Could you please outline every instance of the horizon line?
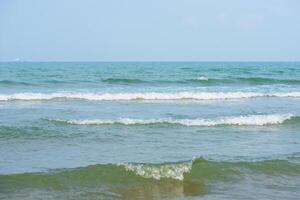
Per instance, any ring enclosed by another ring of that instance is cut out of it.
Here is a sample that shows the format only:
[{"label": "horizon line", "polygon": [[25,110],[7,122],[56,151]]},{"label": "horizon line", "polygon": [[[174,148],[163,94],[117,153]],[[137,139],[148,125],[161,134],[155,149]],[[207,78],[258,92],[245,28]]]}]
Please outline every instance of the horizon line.
[{"label": "horizon line", "polygon": [[0,60],[0,63],[12,62],[14,63],[33,62],[100,62],[104,63],[107,62],[116,62],[114,63],[121,62],[300,62],[300,60]]}]

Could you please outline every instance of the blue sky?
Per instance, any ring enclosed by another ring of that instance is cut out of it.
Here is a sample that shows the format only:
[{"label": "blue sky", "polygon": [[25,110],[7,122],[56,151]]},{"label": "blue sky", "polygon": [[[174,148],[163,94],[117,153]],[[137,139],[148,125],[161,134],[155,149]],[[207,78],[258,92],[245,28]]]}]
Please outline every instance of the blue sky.
[{"label": "blue sky", "polygon": [[28,61],[143,61],[147,60],[154,61],[165,60],[221,61],[242,60],[246,61],[277,60],[300,60],[300,0],[253,0],[249,1],[239,0],[143,0],[45,0],[0,0],[0,61],[9,61],[17,59]]}]

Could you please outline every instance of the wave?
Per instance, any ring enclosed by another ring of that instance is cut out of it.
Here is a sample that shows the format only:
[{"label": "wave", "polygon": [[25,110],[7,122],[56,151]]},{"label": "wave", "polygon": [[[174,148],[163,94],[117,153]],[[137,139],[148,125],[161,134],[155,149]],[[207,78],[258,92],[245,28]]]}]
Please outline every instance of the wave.
[{"label": "wave", "polygon": [[107,125],[111,124],[132,125],[138,125],[161,124],[172,124],[186,126],[212,126],[227,125],[250,126],[259,126],[276,124],[280,124],[286,121],[291,120],[297,118],[297,117],[291,114],[275,114],[271,115],[252,115],[246,116],[228,117],[212,119],[174,119],[170,118],[152,119],[142,119],[122,118],[115,120],[105,120],[101,119],[87,120],[70,120],[56,119],[52,121],[76,125]]},{"label": "wave", "polygon": [[107,83],[114,84],[135,84],[143,83],[147,82],[139,79],[120,78],[106,78],[108,79],[103,79],[102,81]]},{"label": "wave", "polygon": [[236,161],[215,161],[202,158],[198,158],[190,161],[174,162],[153,164],[147,163],[100,164],[70,169],[60,169],[43,172],[0,175],[1,193],[11,199],[22,199],[27,196],[32,197],[43,197],[47,196],[47,199],[58,199],[68,197],[74,199],[107,199],[158,199],[170,197],[197,196],[208,193],[214,184],[232,184],[232,181],[237,182],[244,179],[248,180],[252,177],[256,182],[258,177],[262,176],[261,180],[265,180],[265,175],[272,180],[277,177],[287,176],[291,179],[296,179],[300,174],[300,164],[287,160]]},{"label": "wave", "polygon": [[105,82],[111,84],[140,84],[144,83],[159,84],[192,84],[190,83],[205,85],[209,86],[212,85],[221,85],[228,84],[230,85],[235,84],[256,85],[284,84],[291,85],[299,85],[300,83],[300,79],[281,79],[262,77],[229,77],[217,78],[211,77],[211,78],[204,76],[200,76],[198,77],[187,79],[169,80],[165,79],[151,80],[147,80],[124,78],[112,78],[102,79],[102,82]]},{"label": "wave", "polygon": [[69,81],[71,80],[67,81],[59,80],[52,79],[54,80],[49,79],[51,80],[45,80],[41,83],[54,84],[67,84],[74,83],[74,81]]},{"label": "wave", "polygon": [[206,81],[210,80],[208,79],[210,78],[203,76],[199,76],[201,77],[197,77],[193,79],[190,80]]},{"label": "wave", "polygon": [[0,80],[0,85],[6,85],[4,86],[11,85],[17,85],[15,86],[22,85],[26,86],[30,85],[34,85],[36,84],[25,82],[19,81],[5,80]]},{"label": "wave", "polygon": [[300,98],[300,92],[279,92],[271,93],[249,92],[187,92],[165,93],[154,92],[136,93],[80,93],[76,93],[58,92],[56,93],[24,93],[4,94],[0,94],[0,101],[21,100],[40,100],[63,99],[77,99],[97,101],[114,101],[147,100],[222,100],[239,99],[243,99],[263,97]]},{"label": "wave", "polygon": [[[136,84],[191,84],[198,84],[207,86],[220,85],[232,85],[236,84],[255,85],[268,85],[277,84],[296,85],[300,85],[300,79],[281,79],[262,77],[218,77],[220,78],[212,77],[201,76],[193,78],[179,79],[172,80],[172,79],[143,80],[136,78],[105,78],[100,81],[102,82],[112,84],[119,84],[123,85]],[[96,83],[99,81],[93,82],[95,81],[81,80],[70,80],[48,79],[50,80],[45,80],[40,83],[43,84],[64,84],[81,83],[92,82]],[[19,86],[17,85],[31,86],[38,85],[38,83],[17,81],[11,80],[0,80],[0,85],[9,86]]]},{"label": "wave", "polygon": [[181,84],[196,83],[207,85],[233,84],[237,84],[258,85],[279,84],[287,84],[296,85],[300,84],[300,79],[282,79],[263,77],[229,77],[217,78],[211,77],[211,78],[204,76],[200,76],[194,78],[178,80],[171,80],[163,79],[147,81],[139,79],[121,78],[110,78],[104,79],[101,81],[113,84],[130,84],[149,83],[153,84],[158,83]]},{"label": "wave", "polygon": [[279,84],[298,85],[300,84],[300,79],[279,79],[260,77],[238,77],[218,78],[213,78],[201,77],[197,77],[195,78],[186,80],[188,81],[186,82],[196,83],[206,85],[217,85],[230,84],[228,85],[237,84],[256,85],[260,85]]},{"label": "wave", "polygon": [[190,172],[192,167],[192,162],[181,162],[183,163],[178,162],[180,163],[175,163],[167,164],[169,163],[158,165],[152,164],[131,164],[133,163],[125,164],[119,164],[120,166],[124,166],[125,170],[131,172],[132,172],[136,175],[140,176],[144,178],[150,178],[158,180],[163,179],[167,179],[165,178],[172,179],[181,180],[181,182],[184,178],[184,174]]},{"label": "wave", "polygon": [[107,164],[99,164],[76,168],[66,169],[58,169],[45,172],[14,174],[4,174],[0,175],[0,182],[4,183],[6,179],[15,178],[13,179],[21,178],[28,179],[28,182],[35,181],[35,177],[54,177],[63,179],[66,178],[75,178],[79,179],[81,178],[92,179],[100,181],[124,181],[123,178],[128,177],[157,180],[171,179],[181,181],[183,181],[188,178],[207,179],[221,177],[242,172],[246,169],[255,172],[278,175],[287,174],[300,174],[300,163],[289,161],[285,159],[246,161],[215,161],[202,158],[198,158],[188,161],[170,162],[154,164],[150,163],[129,163]]},{"label": "wave", "polygon": [[300,79],[276,79],[272,78],[258,77],[239,77],[241,78],[236,78],[237,81],[243,83],[254,84],[254,85],[271,84],[300,84]]}]

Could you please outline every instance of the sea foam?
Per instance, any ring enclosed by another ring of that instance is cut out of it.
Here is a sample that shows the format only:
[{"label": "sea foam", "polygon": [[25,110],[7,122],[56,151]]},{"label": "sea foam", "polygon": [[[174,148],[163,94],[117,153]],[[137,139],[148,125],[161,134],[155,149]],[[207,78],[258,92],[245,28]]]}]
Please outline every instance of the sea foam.
[{"label": "sea foam", "polygon": [[206,81],[210,80],[208,79],[210,78],[203,76],[199,76],[201,77],[196,77],[195,80]]},{"label": "sea foam", "polygon": [[283,92],[271,93],[249,92],[185,92],[163,93],[155,92],[133,93],[77,93],[58,92],[56,93],[24,93],[4,94],[0,94],[0,101],[21,100],[41,100],[64,99],[77,99],[99,101],[114,101],[145,100],[183,100],[187,99],[196,100],[215,100],[238,99],[248,98],[267,97],[285,97],[300,98],[300,92]]},{"label": "sea foam", "polygon": [[141,176],[145,178],[152,178],[158,180],[162,179],[163,178],[169,178],[173,179],[182,180],[184,179],[184,174],[190,172],[192,168],[192,162],[184,162],[180,163],[176,163],[166,164],[157,165],[137,164],[130,164],[132,163],[124,164],[118,164],[125,167],[124,168],[128,171],[132,171],[137,175]]},{"label": "sea foam", "polygon": [[211,119],[174,119],[170,118],[148,119],[142,119],[122,118],[114,120],[95,119],[89,120],[70,120],[56,119],[53,121],[61,122],[69,124],[78,125],[107,125],[111,124],[132,125],[138,125],[161,124],[175,124],[185,126],[213,126],[224,125],[255,126],[259,126],[276,124],[280,124],[287,120],[288,120],[295,116],[291,114],[274,114],[270,115],[257,115],[239,116],[227,117]]}]

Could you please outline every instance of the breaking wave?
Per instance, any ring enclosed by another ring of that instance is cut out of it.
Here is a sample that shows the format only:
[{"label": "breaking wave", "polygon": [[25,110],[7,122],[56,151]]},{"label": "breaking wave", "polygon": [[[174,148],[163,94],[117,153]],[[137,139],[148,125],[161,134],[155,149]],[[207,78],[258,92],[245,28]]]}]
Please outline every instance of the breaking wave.
[{"label": "breaking wave", "polygon": [[137,125],[160,124],[175,124],[185,126],[209,126],[228,125],[251,126],[259,126],[276,124],[280,124],[286,121],[297,117],[291,114],[274,114],[272,115],[251,115],[247,116],[227,117],[212,119],[174,119],[170,118],[150,119],[142,119],[122,118],[114,120],[95,119],[93,120],[70,120],[56,119],[53,121],[60,122],[69,124],[80,125],[101,125],[110,124],[133,125]]},{"label": "breaking wave", "polygon": [[201,77],[197,77],[193,79],[190,80],[206,81],[210,80],[208,79],[210,78],[203,76],[199,76]]},{"label": "breaking wave", "polygon": [[300,164],[289,160],[272,160],[250,161],[217,161],[207,160],[203,158],[198,158],[190,161],[174,162],[153,164],[147,163],[100,164],[70,169],[60,169],[44,172],[13,174],[4,174],[0,175],[0,181],[1,191],[3,199],[23,199],[26,197],[41,199],[58,199],[62,198],[81,199],[143,199],[147,198],[154,199],[158,199],[171,197],[194,196],[198,196],[209,192],[213,185],[220,183],[226,184],[231,181],[236,182],[245,178],[257,178],[257,176],[265,175],[268,177],[281,178],[283,175],[292,178],[300,175]]},{"label": "breaking wave", "polygon": [[300,92],[283,92],[271,93],[249,92],[187,92],[165,93],[154,92],[136,93],[80,93],[76,93],[58,92],[56,93],[24,93],[4,94],[0,94],[0,101],[23,100],[41,100],[64,99],[77,99],[97,101],[113,101],[146,100],[208,100],[216,100],[239,99],[251,98],[266,97],[281,97],[300,98]]},{"label": "breaking wave", "polygon": [[14,178],[19,178],[23,177],[24,179],[28,178],[28,181],[34,181],[34,179],[30,180],[30,177],[43,177],[47,176],[49,177],[54,176],[59,179],[70,178],[83,178],[99,180],[99,181],[108,179],[117,180],[127,176],[130,177],[139,177],[147,179],[159,180],[164,179],[172,179],[182,181],[190,174],[203,174],[204,176],[198,176],[197,178],[205,178],[224,172],[222,176],[226,176],[226,169],[229,169],[233,171],[239,171],[242,169],[247,169],[258,172],[276,174],[295,174],[300,173],[300,164],[296,162],[292,162],[287,160],[268,160],[246,161],[217,161],[207,160],[203,158],[198,158],[188,161],[181,161],[177,162],[152,164],[150,163],[129,163],[107,164],[99,164],[76,168],[52,170],[48,172],[29,173],[19,174],[4,174],[0,175],[0,182],[5,181],[5,179]]}]

